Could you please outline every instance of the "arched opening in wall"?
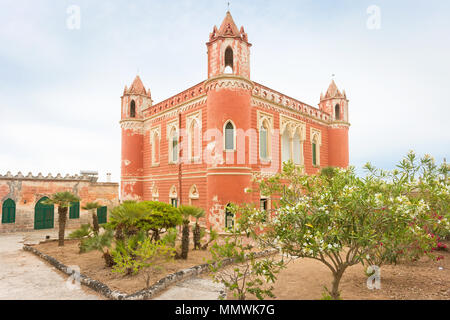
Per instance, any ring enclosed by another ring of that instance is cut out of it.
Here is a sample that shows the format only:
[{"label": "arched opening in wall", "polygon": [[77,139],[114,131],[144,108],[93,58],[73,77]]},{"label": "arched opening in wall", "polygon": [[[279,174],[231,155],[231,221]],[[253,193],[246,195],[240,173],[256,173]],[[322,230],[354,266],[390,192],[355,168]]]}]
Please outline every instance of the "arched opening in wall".
[{"label": "arched opening in wall", "polygon": [[130,116],[131,118],[135,118],[136,116],[136,109],[135,102],[133,99],[130,104]]},{"label": "arched opening in wall", "polygon": [[170,132],[169,139],[169,162],[172,163],[177,163],[178,161],[178,153],[179,155],[178,146],[178,134],[177,129],[173,127]]},{"label": "arched opening in wall", "polygon": [[231,47],[227,47],[227,48],[225,51],[225,68],[224,73],[231,74],[233,73],[234,68],[233,55],[233,51]]},{"label": "arched opening in wall", "polygon": [[200,138],[201,138],[199,125],[195,119],[191,123],[189,130],[189,156],[190,160],[196,161],[199,160],[200,152]]},{"label": "arched opening in wall", "polygon": [[160,137],[158,132],[154,132],[152,138],[152,165],[155,166],[159,165],[160,153]]},{"label": "arched opening in wall", "polygon": [[176,185],[173,185],[170,190],[169,194],[170,204],[174,207],[178,207],[178,201],[177,190],[175,186]]},{"label": "arched opening in wall", "polygon": [[48,197],[42,197],[37,203],[35,207],[35,211],[34,228],[36,230],[48,229],[52,229],[54,226],[54,205],[51,205],[45,204],[45,201],[48,200]]},{"label": "arched opening in wall", "polygon": [[293,138],[293,160],[296,165],[301,165],[302,163],[302,145],[299,132],[296,130],[294,135]]},{"label": "arched opening in wall", "polygon": [[159,191],[157,187],[158,186],[154,186],[152,190],[152,201],[159,201]]},{"label": "arched opening in wall", "polygon": [[266,161],[269,157],[269,126],[267,122],[267,120],[264,120],[260,128],[260,158]]},{"label": "arched opening in wall", "polygon": [[11,199],[8,199],[3,203],[2,208],[2,224],[11,224],[15,223],[15,218],[16,206],[15,202]]},{"label": "arched opening in wall", "polygon": [[227,204],[225,207],[225,228],[233,228],[234,226],[234,215],[231,211],[231,204]]},{"label": "arched opening in wall", "polygon": [[340,120],[341,117],[340,112],[340,108],[339,104],[336,104],[335,109],[335,118],[336,120]]},{"label": "arched opening in wall", "polygon": [[281,140],[282,158],[282,163],[287,162],[291,159],[290,152],[290,131],[288,127],[287,126],[282,134]]},{"label": "arched opening in wall", "polygon": [[313,166],[317,166],[318,164],[317,158],[318,154],[317,145],[317,136],[314,136],[312,143],[312,162]]},{"label": "arched opening in wall", "polygon": [[225,150],[233,151],[235,148],[235,129],[233,123],[230,121],[228,121],[225,126]]},{"label": "arched opening in wall", "polygon": [[192,185],[189,191],[189,205],[194,206],[199,206],[199,192],[197,187],[194,183],[194,185]]}]

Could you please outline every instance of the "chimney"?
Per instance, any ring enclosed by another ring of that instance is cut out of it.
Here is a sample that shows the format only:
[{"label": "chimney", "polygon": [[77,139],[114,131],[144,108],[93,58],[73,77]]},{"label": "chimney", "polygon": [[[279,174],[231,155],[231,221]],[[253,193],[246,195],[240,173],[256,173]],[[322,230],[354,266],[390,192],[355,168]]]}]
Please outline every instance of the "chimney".
[{"label": "chimney", "polygon": [[107,173],[106,176],[106,180],[109,184],[111,181],[111,173]]}]

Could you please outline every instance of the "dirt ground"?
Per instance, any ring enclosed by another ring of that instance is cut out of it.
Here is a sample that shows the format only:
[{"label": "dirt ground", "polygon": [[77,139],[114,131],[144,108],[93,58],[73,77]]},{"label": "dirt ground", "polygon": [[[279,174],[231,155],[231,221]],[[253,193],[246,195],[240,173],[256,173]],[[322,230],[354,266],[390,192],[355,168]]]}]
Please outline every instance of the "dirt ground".
[{"label": "dirt ground", "polygon": [[[371,290],[367,288],[367,277],[364,272],[364,268],[361,264],[350,267],[346,270],[340,284],[341,296],[343,300],[450,300],[450,251],[438,251],[438,255],[444,256],[444,260],[432,261],[428,258],[423,258],[419,261],[392,265],[385,265],[380,268],[381,284],[381,289],[375,289]],[[321,298],[324,291],[323,287],[331,288],[332,277],[331,272],[325,265],[318,261],[310,259],[301,258],[293,261],[278,275],[277,280],[273,286],[275,295],[277,300],[317,300]],[[233,295],[229,292],[227,299],[233,299]],[[247,299],[257,299],[253,296],[249,295]],[[446,242],[448,247],[450,242]]]},{"label": "dirt ground", "polygon": [[[124,293],[130,294],[146,288],[145,279],[141,273],[134,276],[125,276],[119,273],[113,273],[110,268],[106,267],[100,251],[93,251],[79,254],[79,240],[65,240],[65,247],[58,247],[56,242],[52,242],[42,243],[35,246],[40,251],[55,258],[61,262],[68,266],[79,266],[82,274],[86,275],[93,279],[100,281],[104,283],[113,290],[117,290]],[[164,267],[160,270],[152,270],[150,285],[151,285],[167,275],[187,268],[206,263],[211,257],[209,251],[198,250],[194,251],[191,247],[187,260],[176,260],[169,262],[164,262]]]}]

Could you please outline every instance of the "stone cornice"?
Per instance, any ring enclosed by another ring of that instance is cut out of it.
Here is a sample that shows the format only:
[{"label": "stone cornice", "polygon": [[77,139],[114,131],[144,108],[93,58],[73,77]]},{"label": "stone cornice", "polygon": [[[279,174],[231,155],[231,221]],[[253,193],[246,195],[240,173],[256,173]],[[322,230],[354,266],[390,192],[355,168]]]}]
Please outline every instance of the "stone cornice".
[{"label": "stone cornice", "polygon": [[204,82],[205,90],[207,92],[211,90],[217,90],[229,88],[241,88],[247,90],[253,90],[254,84],[251,80],[243,77],[230,74],[223,74],[210,78]]},{"label": "stone cornice", "polygon": [[[68,175],[63,176],[59,173],[54,177],[50,172],[46,177],[41,173],[35,176],[30,172],[26,176],[19,172],[14,176],[9,170],[5,175],[0,175],[0,180],[19,180],[42,181],[79,181],[97,183],[98,177],[94,177],[86,175],[72,175],[66,174]],[[118,185],[118,183],[111,183],[107,182],[103,183],[104,182],[97,184],[114,185]]]}]

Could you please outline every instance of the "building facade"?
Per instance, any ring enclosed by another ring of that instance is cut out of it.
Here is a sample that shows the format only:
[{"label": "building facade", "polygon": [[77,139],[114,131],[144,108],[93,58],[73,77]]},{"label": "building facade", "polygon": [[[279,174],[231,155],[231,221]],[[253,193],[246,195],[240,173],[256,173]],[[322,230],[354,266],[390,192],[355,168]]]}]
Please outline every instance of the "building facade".
[{"label": "building facade", "polygon": [[68,191],[80,197],[81,201],[73,204],[68,213],[66,228],[78,228],[81,224],[92,223],[91,214],[81,208],[88,202],[98,202],[103,206],[97,210],[100,223],[105,223],[110,209],[119,204],[119,183],[97,183],[97,177],[84,175],[64,176],[59,174],[55,176],[44,176],[39,173],[36,177],[29,173],[26,177],[20,173],[13,175],[9,172],[5,175],[0,175],[0,194],[1,216],[0,233],[5,232],[27,231],[58,228],[58,218],[57,209],[53,206],[45,205],[41,202],[55,193]]},{"label": "building facade", "polygon": [[255,202],[266,208],[271,202],[261,195],[245,192],[246,188],[253,188],[252,177],[259,174],[270,175],[280,171],[284,162],[290,160],[302,167],[306,174],[314,174],[322,167],[328,166],[347,167],[349,160],[348,137],[349,124],[348,113],[348,101],[345,91],[340,92],[333,80],[325,94],[321,94],[318,109],[251,80],[250,73],[250,44],[243,26],[239,29],[234,22],[229,11],[220,27],[214,27],[207,43],[208,76],[206,80],[170,98],[156,104],[152,100],[150,90],[145,88],[139,76],[136,77],[130,88],[126,87],[121,98],[122,156],[121,167],[121,200],[156,200],[170,203],[174,205],[189,204],[203,207],[206,212],[205,225],[221,229],[231,222],[226,209],[229,203]]}]

